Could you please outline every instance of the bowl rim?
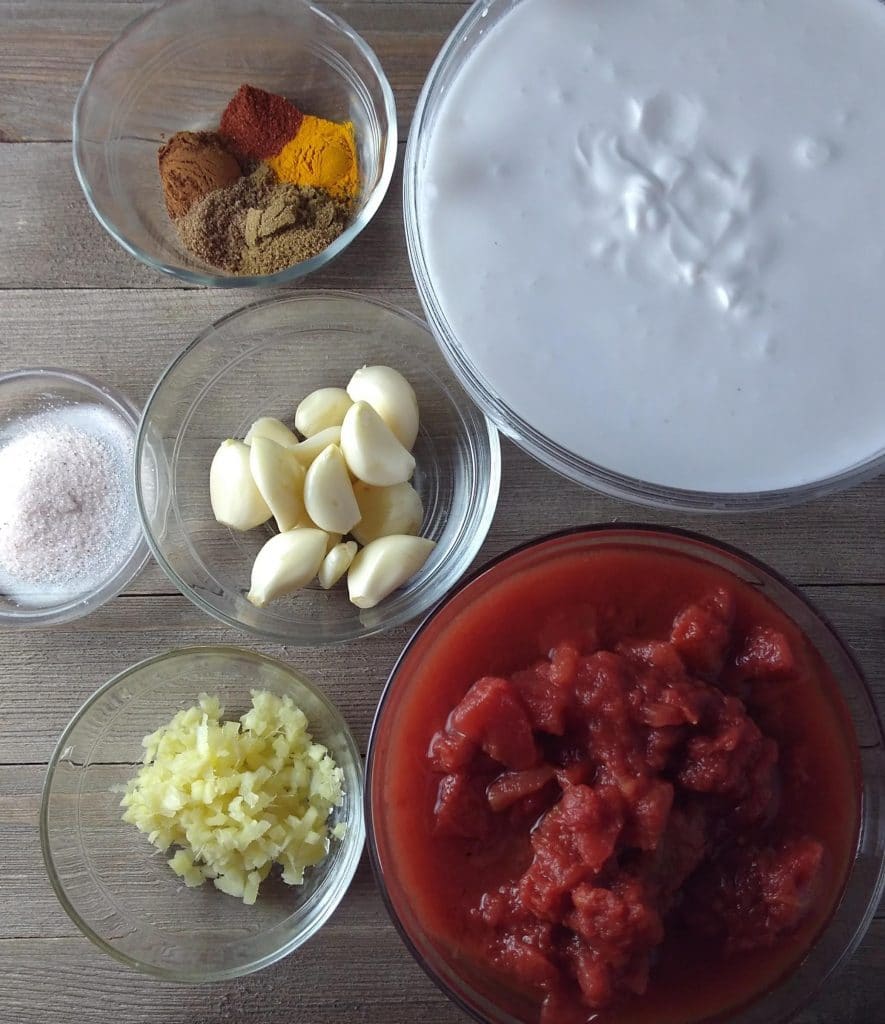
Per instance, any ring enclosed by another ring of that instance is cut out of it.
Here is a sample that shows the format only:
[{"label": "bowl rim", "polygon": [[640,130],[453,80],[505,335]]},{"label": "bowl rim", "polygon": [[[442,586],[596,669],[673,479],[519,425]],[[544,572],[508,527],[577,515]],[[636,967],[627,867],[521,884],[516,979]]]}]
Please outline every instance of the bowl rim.
[{"label": "bowl rim", "polygon": [[546,436],[505,404],[461,348],[458,338],[443,310],[426,259],[418,206],[420,168],[419,161],[425,139],[431,135],[431,105],[439,101],[440,80],[462,56],[462,48],[475,28],[486,19],[491,9],[508,8],[503,17],[523,0],[474,0],[441,48],[424,81],[409,128],[403,168],[403,213],[409,263],[425,316],[443,354],[465,391],[504,435],[546,467],[585,488],[647,507],[680,511],[728,514],[791,507],[853,487],[885,472],[885,447],[858,463],[818,480],[759,491],[707,491],[660,484],[634,477],[582,457]]},{"label": "bowl rim", "polygon": [[[0,623],[21,628],[34,628],[71,622],[89,615],[123,591],[144,569],[150,557],[149,548],[140,523],[137,537],[125,559],[121,561],[113,574],[91,590],[54,606],[0,610]],[[0,394],[6,384],[22,381],[28,381],[76,385],[92,396],[98,404],[115,412],[131,432],[133,443],[133,458],[141,412],[137,405],[121,392],[84,373],[56,367],[25,367],[0,374]],[[132,499],[137,509],[133,483]]]},{"label": "bowl rim", "polygon": [[[170,649],[148,657],[122,670],[95,690],[78,709],[63,730],[47,764],[41,794],[39,816],[39,837],[44,868],[57,899],[68,916],[86,938],[111,957],[138,972],[165,980],[194,984],[233,979],[257,972],[283,959],[313,937],[325,924],[337,908],[349,888],[361,859],[365,843],[365,813],[364,808],[365,770],[356,741],[343,715],[322,689],[292,665],[257,651],[226,644],[204,644]],[[136,674],[157,663],[207,654],[236,657],[281,669],[295,682],[305,689],[331,713],[353,756],[358,785],[353,802],[357,820],[349,823],[347,836],[352,836],[347,857],[341,860],[338,872],[328,882],[332,895],[315,917],[308,932],[291,938],[276,950],[240,967],[197,972],[176,970],[148,964],[120,950],[103,938],[83,920],[69,898],[55,868],[50,842],[49,809],[55,772],[69,736],[75,727],[103,696]]]},{"label": "bowl rim", "polygon": [[[134,451],[136,500],[146,541],[154,558],[176,589],[204,612],[220,622],[259,638],[279,643],[296,642],[307,646],[322,647],[355,642],[393,629],[422,615],[448,596],[449,591],[444,595],[413,607],[404,607],[396,614],[371,627],[365,627],[345,638],[283,638],[280,634],[248,625],[203,600],[202,596],[182,579],[164,556],[151,530],[141,472],[149,417],[154,401],[179,364],[223,324],[257,309],[275,305],[319,300],[324,303],[345,301],[378,308],[406,320],[426,333],[431,344],[434,340],[425,322],[407,310],[385,300],[345,290],[315,289],[302,289],[256,300],[226,314],[203,329],[169,364],[156,382],[146,403],[139,423]],[[488,457],[489,479],[483,479],[484,495],[481,508],[475,518],[476,524],[471,540],[475,558],[490,529],[497,507],[502,475],[500,438],[496,427],[480,409],[475,412],[485,425],[485,431],[474,438],[474,443],[481,445]],[[437,571],[436,577],[445,570],[442,565]]]},{"label": "bowl rim", "polygon": [[137,16],[104,48],[91,64],[77,95],[72,115],[72,154],[75,173],[90,210],[103,229],[125,250],[149,268],[190,284],[220,288],[270,287],[290,283],[324,267],[349,246],[375,216],[390,186],[396,162],[398,141],[396,100],[390,83],[376,54],[363,37],[341,17],[318,6],[309,0],[287,0],[290,4],[302,7],[326,22],[348,38],[366,60],[376,77],[383,99],[383,116],[387,122],[387,141],[380,154],[380,174],[364,205],[339,236],[318,254],[275,273],[259,275],[233,275],[194,270],[155,257],[127,238],[110,217],[101,210],[85,169],[80,150],[83,140],[82,120],[89,91],[102,68],[116,48],[151,20],[160,17],[168,8],[203,3],[207,0],[166,0],[162,4]]},{"label": "bowl rim", "polygon": [[[699,532],[671,526],[628,521],[605,523],[587,523],[561,529],[526,540],[493,557],[464,576],[426,616],[409,639],[393,665],[380,695],[370,730],[366,756],[363,794],[365,806],[366,845],[374,878],[388,916],[411,956],[440,991],[471,1018],[482,1024],[489,1024],[489,1019],[457,992],[424,957],[403,923],[390,895],[378,847],[373,792],[377,746],[383,717],[400,669],[414,647],[448,605],[473,584],[511,559],[545,544],[583,535],[611,535],[614,540],[620,534],[652,536],[659,534],[716,550],[768,576],[804,605],[824,626],[853,670],[867,704],[872,711],[880,753],[885,747],[885,724],[867,680],[853,653],[825,614],[800,591],[799,587],[761,560],[738,547]],[[885,856],[884,852],[879,858],[871,897],[848,942],[816,982],[790,1010],[788,1016],[777,1016],[778,1024],[784,1024],[808,1005],[828,979],[841,969],[863,940],[876,914],[885,889]],[[828,920],[800,961],[768,989],[732,1012],[741,1013],[777,992],[786,980],[795,973],[809,953],[825,936],[844,899],[854,871],[864,828],[864,808],[868,800],[867,781],[861,774],[858,831],[854,856],[839,897]],[[706,1018],[699,1024],[709,1024]]]}]

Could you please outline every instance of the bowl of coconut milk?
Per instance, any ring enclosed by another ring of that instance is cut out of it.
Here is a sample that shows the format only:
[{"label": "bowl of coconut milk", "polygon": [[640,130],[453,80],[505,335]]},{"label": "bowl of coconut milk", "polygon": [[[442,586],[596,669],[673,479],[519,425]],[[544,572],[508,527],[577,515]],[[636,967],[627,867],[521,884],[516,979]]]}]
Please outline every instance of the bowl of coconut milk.
[{"label": "bowl of coconut milk", "polygon": [[792,504],[852,485],[885,470],[885,191],[881,186],[885,134],[885,5],[877,0],[724,0],[698,5],[678,0],[494,0],[473,5],[444,47],[423,88],[409,138],[405,174],[405,212],[410,261],[429,322],[443,352],[470,395],[505,434],[554,470],[597,490],[651,505],[688,509],[739,510]]}]

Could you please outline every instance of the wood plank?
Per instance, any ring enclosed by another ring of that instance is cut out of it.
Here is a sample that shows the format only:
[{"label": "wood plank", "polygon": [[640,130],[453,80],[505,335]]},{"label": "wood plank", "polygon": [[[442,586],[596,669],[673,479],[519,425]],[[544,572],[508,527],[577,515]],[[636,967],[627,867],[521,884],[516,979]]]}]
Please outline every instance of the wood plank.
[{"label": "wood plank", "polygon": [[[152,271],[118,246],[92,215],[75,177],[69,143],[0,144],[0,288],[179,288],[181,284],[171,277]],[[402,215],[402,142],[393,181],[381,209],[357,239],[335,261],[309,278],[309,288],[348,288],[405,289],[414,287],[405,252]],[[230,308],[258,299],[260,292],[239,290],[239,299]]]},{"label": "wood plank", "polygon": [[[504,484],[499,510],[484,554],[496,554],[533,536],[585,522],[638,521],[695,529],[752,552],[797,583],[885,583],[881,522],[885,508],[885,476],[841,495],[786,510],[737,516],[707,516],[662,512],[607,498],[560,479],[506,442],[504,446]],[[24,365],[67,365],[96,376],[143,404],[161,371],[198,332],[215,319],[268,292],[242,294],[221,290],[127,290],[9,290],[0,303],[0,372]],[[366,294],[384,297],[415,312],[421,312],[414,290],[368,281],[360,288]],[[134,593],[167,593],[171,586],[154,567],[133,586]],[[390,239],[378,244],[384,252],[391,252]],[[396,264],[396,256],[387,255],[385,263]],[[350,272],[347,284],[360,279]]]},{"label": "wood plank", "polygon": [[[319,684],[340,709],[364,752],[377,698],[395,660],[412,631],[406,626],[337,651],[262,644],[211,619],[182,597],[167,598],[129,598],[116,600],[80,622],[25,634],[8,631],[0,632],[0,662],[3,666],[2,690],[4,699],[3,742],[0,746],[0,764],[47,762],[57,737],[75,711],[101,684],[130,665],[173,648],[205,644],[231,644],[263,652],[298,666],[310,678]],[[40,711],[35,714],[37,693]]]},{"label": "wood plank", "polygon": [[459,1010],[445,999],[406,952],[392,925],[384,921],[380,898],[373,900],[376,919],[369,927],[358,928],[345,923],[351,901],[349,894],[334,918],[317,937],[286,960],[260,973],[237,981],[187,987],[138,976],[110,959],[83,939],[0,941],[0,1010],[9,1024],[45,1024],[72,1019],[72,1007],[76,1007],[76,1019],[83,1024],[248,1024],[335,1024],[363,1022],[449,1024],[466,1020]]},{"label": "wood plank", "polygon": [[[182,597],[120,597],[86,619],[69,625],[23,633],[10,630],[0,632],[0,663],[2,667],[3,741],[0,745],[0,765],[46,763],[63,728],[79,706],[104,682],[134,663],[175,647],[205,644],[231,644],[261,651],[296,665],[309,677],[321,685],[343,714],[364,752],[377,700],[392,667],[415,626],[407,625],[348,647],[329,650],[262,644],[215,621]],[[805,591],[834,625],[854,651],[885,719],[885,631],[882,627],[885,604],[885,587],[811,587]]]},{"label": "wood plank", "polygon": [[[0,8],[0,142],[54,141],[71,139],[71,112],[90,64],[132,20],[143,13],[152,3],[116,2],[110,4],[88,0],[2,2]],[[341,16],[366,38],[377,54],[390,81],[397,100],[400,131],[404,138],[423,80],[439,48],[468,5],[461,0],[420,2],[366,0],[362,2],[330,3],[322,5]]]},{"label": "wood plank", "polygon": [[[392,926],[381,919],[380,899],[376,905],[379,916],[376,926],[350,929],[344,925],[352,903],[349,894],[334,918],[312,941],[282,962],[258,974],[235,981],[189,987],[139,977],[102,954],[84,939],[0,940],[0,1008],[9,1024],[46,1024],[75,1019],[81,1024],[349,1024],[417,1024],[466,1024],[468,1017],[446,1000],[407,953]],[[885,987],[878,983],[885,968],[885,920],[875,920],[866,938],[844,969],[826,985],[823,992],[793,1020],[793,1024],[878,1024],[885,1019]]]}]

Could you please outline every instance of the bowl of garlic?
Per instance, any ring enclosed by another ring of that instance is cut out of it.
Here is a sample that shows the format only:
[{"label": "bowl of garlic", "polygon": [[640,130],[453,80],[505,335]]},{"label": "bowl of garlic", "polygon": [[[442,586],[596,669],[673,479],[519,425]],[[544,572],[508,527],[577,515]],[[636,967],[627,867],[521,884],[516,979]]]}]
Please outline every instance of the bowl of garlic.
[{"label": "bowl of garlic", "polygon": [[356,639],[399,625],[428,611],[468,569],[487,534],[496,507],[500,478],[500,448],[496,430],[465,396],[424,323],[394,306],[348,293],[298,292],[249,305],[210,326],[167,368],[146,405],[136,444],[138,504],[150,550],[177,588],[210,615],[265,639],[295,645],[322,645]]},{"label": "bowl of garlic", "polygon": [[313,937],[337,907],[357,870],[364,842],[362,764],[356,743],[342,716],[322,690],[294,668],[254,652],[230,647],[194,647],[170,651],[132,666],[105,684],[81,707],[62,734],[48,766],[40,814],[41,845],[49,879],[64,909],[84,934],[107,953],[136,970],[169,980],[197,983],[241,976],[272,964]]}]

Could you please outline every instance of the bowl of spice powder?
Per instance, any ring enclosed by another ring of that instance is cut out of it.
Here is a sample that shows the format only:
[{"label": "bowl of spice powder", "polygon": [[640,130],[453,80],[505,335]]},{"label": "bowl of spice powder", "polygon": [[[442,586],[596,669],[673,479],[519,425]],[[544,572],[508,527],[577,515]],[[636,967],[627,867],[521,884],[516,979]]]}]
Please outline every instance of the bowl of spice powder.
[{"label": "bowl of spice powder", "polygon": [[83,191],[98,220],[124,248],[152,267],[191,283],[227,287],[285,283],[322,267],[349,244],[375,214],[390,183],[396,152],[396,117],[392,91],[375,54],[351,26],[304,0],[172,0],[133,22],[96,61],[83,84],[74,113],[74,163]]}]

